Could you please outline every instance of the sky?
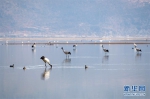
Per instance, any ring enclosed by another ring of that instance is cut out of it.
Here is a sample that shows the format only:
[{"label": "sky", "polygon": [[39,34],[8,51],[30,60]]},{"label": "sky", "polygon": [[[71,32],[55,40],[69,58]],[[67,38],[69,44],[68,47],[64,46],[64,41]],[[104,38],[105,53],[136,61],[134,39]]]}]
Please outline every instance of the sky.
[{"label": "sky", "polygon": [[47,35],[58,35],[63,36],[61,35],[74,36],[98,36],[102,37],[107,36],[113,37],[114,36],[150,36],[150,28],[149,30],[150,24],[150,0],[41,0],[0,0],[0,33],[3,34],[12,34],[17,33],[30,35],[28,34],[33,34],[40,35],[38,34]]}]

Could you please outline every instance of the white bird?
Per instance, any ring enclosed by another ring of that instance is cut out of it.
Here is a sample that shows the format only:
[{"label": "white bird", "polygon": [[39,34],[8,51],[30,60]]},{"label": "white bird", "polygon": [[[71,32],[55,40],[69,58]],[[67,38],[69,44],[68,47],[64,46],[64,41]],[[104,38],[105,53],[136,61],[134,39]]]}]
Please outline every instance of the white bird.
[{"label": "white bird", "polygon": [[67,58],[67,54],[69,58],[69,53],[71,56],[71,52],[67,51],[64,50],[62,46],[61,50],[62,49],[64,53],[64,55],[65,53]]},{"label": "white bird", "polygon": [[42,59],[45,63],[45,67],[47,62],[51,67],[52,69],[52,65],[50,64],[50,60],[44,56],[43,56],[39,59]]},{"label": "white bird", "polygon": [[36,47],[35,42],[32,46],[32,48],[35,48]]},{"label": "white bird", "polygon": [[103,51],[105,52],[109,52],[109,50],[104,48],[102,44]]}]

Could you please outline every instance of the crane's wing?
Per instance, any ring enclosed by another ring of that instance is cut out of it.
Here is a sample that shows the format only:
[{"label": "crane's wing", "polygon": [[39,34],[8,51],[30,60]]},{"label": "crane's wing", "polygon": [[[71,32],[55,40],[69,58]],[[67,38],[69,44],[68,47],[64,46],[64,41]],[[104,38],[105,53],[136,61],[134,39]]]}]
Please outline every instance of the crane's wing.
[{"label": "crane's wing", "polygon": [[45,57],[44,62],[49,63],[50,63],[49,59],[47,57],[46,59]]}]

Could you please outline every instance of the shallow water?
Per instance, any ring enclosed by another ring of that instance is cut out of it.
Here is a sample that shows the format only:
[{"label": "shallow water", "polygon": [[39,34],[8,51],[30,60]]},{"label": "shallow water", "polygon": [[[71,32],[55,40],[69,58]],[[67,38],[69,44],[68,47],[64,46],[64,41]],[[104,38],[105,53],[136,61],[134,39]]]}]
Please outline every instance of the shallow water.
[{"label": "shallow water", "polygon": [[[143,50],[139,53],[132,49],[133,44],[105,44],[104,47],[109,49],[110,53],[104,53],[100,44],[80,44],[74,49],[72,45],[64,45],[37,45],[35,49],[31,49],[31,45],[0,45],[0,99],[44,99],[48,98],[55,99],[113,99],[128,99],[126,98],[135,99],[146,99],[150,98],[150,81],[149,77],[150,73],[150,45],[144,44],[140,44],[137,46]],[[130,90],[128,93],[144,93],[146,96],[124,96],[124,93],[127,93],[124,89],[125,86],[130,86],[131,90],[133,86],[137,86],[137,90],[135,91]],[[53,66],[52,70],[48,64],[46,69],[44,62],[39,58],[42,56],[49,58]],[[65,50],[72,52],[68,59],[65,54],[62,52],[61,47]],[[139,91],[138,88],[140,86],[145,86],[145,91]],[[14,63],[14,68],[9,67]],[[23,70],[24,65],[28,69]],[[89,66],[85,69],[85,65]]]}]

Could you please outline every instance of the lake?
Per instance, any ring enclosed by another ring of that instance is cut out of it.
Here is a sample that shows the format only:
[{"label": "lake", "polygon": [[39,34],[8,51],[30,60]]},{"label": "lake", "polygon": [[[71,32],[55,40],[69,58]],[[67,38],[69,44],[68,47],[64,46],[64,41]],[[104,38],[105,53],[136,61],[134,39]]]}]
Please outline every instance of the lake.
[{"label": "lake", "polygon": [[[73,45],[69,44],[57,44],[51,45],[37,44],[36,48],[32,49],[30,44],[20,44],[16,45],[2,44],[0,46],[0,99],[54,99],[129,99],[150,99],[150,81],[149,77],[150,73],[150,44],[138,44],[138,48],[142,48],[142,52],[136,52],[133,48],[133,44],[104,44],[105,48],[109,49],[109,53],[105,53],[102,48],[100,44],[78,44],[76,48],[73,48]],[[41,56],[44,56],[48,58],[53,66],[51,69],[48,63],[46,68],[45,63],[41,60]],[[70,51],[71,53],[68,59],[61,49],[62,46],[66,51]],[[13,63],[15,67],[10,67]],[[23,67],[26,67],[26,70],[23,70]],[[85,65],[89,66],[85,69]]]}]

